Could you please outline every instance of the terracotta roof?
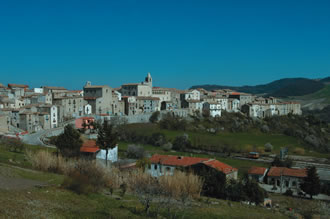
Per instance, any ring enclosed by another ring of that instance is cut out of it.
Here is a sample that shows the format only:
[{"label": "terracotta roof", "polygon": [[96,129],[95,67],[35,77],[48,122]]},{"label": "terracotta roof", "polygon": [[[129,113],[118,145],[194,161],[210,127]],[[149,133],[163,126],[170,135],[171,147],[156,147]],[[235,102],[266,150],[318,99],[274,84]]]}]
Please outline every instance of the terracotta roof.
[{"label": "terracotta roof", "polygon": [[18,84],[8,84],[8,87],[12,88],[13,87],[24,88],[28,88],[29,86],[28,85]]},{"label": "terracotta roof", "polygon": [[281,175],[285,176],[300,177],[306,177],[307,175],[307,170],[305,169],[297,169],[282,167],[271,167],[271,168],[268,173],[268,176],[280,177]]},{"label": "terracotta roof", "polygon": [[248,170],[248,174],[259,175],[264,175],[264,174],[267,169],[268,168],[262,167],[258,167],[254,166],[252,167]]},{"label": "terracotta roof", "polygon": [[150,158],[150,162],[153,163],[159,163],[163,165],[176,166],[188,167],[189,166],[201,163],[218,170],[226,174],[231,173],[229,172],[237,171],[237,169],[230,166],[219,161],[212,159],[207,158],[191,157],[178,156],[170,155],[161,155],[155,154]]},{"label": "terracotta roof", "polygon": [[87,140],[89,141],[85,141],[80,149],[80,152],[94,153],[99,151],[100,149],[100,148],[96,146],[96,142],[93,140]]},{"label": "terracotta roof", "polygon": [[88,140],[86,141],[85,141],[80,149],[81,152],[94,153],[99,151],[100,150],[99,147],[96,146],[96,142],[93,140]]},{"label": "terracotta roof", "polygon": [[63,87],[49,86],[44,86],[43,88],[54,90],[67,90],[67,89]]},{"label": "terracotta roof", "polygon": [[220,171],[226,174],[228,174],[232,172],[237,171],[237,169],[230,166],[217,160],[208,160],[210,161],[203,162],[204,164]]},{"label": "terracotta roof", "polygon": [[87,100],[96,100],[98,98],[96,97],[86,97],[85,95],[84,99]]},{"label": "terracotta roof", "polygon": [[100,88],[109,87],[110,89],[110,86],[106,85],[93,85],[89,86],[85,86],[84,89],[86,89],[93,88],[91,89],[96,88]]},{"label": "terracotta roof", "polygon": [[164,165],[177,166],[184,166],[182,167],[188,166],[199,163],[209,160],[208,158],[189,157],[180,156],[168,155],[162,155],[154,154],[150,159],[151,163],[160,163]]}]

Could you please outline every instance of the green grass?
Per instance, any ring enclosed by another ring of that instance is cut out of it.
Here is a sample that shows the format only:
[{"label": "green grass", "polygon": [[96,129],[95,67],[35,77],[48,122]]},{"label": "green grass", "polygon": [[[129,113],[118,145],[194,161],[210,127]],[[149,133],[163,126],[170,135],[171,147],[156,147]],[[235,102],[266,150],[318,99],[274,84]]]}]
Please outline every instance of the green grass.
[{"label": "green grass", "polygon": [[164,134],[168,140],[173,141],[176,137],[187,133],[193,145],[197,145],[202,144],[206,145],[211,148],[216,149],[225,145],[235,149],[236,151],[240,151],[244,152],[256,148],[264,148],[264,145],[269,142],[273,145],[273,149],[272,153],[279,154],[281,147],[288,147],[289,151],[289,155],[294,155],[293,151],[296,148],[305,148],[305,156],[312,156],[329,158],[330,156],[329,154],[324,154],[313,151],[310,151],[306,145],[298,139],[293,137],[280,134],[272,134],[262,133],[258,131],[254,131],[241,133],[221,132],[217,134],[212,134],[205,132],[198,132],[177,130],[170,130],[160,129],[157,125],[153,124],[132,124],[127,126],[127,130],[133,131],[140,135],[151,135],[156,132],[160,132]]},{"label": "green grass", "polygon": [[38,150],[47,150],[51,152],[55,151],[56,150],[52,148],[48,148],[40,146],[30,145],[26,145],[24,146],[24,150],[21,152],[13,152],[8,150],[4,145],[0,145],[0,162],[2,163],[13,164],[17,166],[24,167],[31,167],[31,165],[28,160],[25,152],[27,151],[31,151],[34,152]]},{"label": "green grass", "polygon": [[[143,210],[143,206],[138,201],[136,197],[128,193],[122,199],[118,199],[119,191],[115,191],[113,196],[106,195],[103,193],[84,195],[79,195],[55,185],[47,187],[39,188],[32,187],[22,190],[6,190],[0,189],[0,215],[9,218],[145,218],[147,217]],[[269,210],[259,207],[244,206],[237,202],[230,202],[223,200],[211,199],[218,204],[211,205],[207,205],[204,197],[197,203],[199,204],[185,211],[185,218],[252,218],[288,218],[282,214],[270,212]],[[19,171],[27,172],[18,174],[23,179],[38,178],[40,174],[45,174],[48,176],[41,181],[47,182],[51,180],[56,181],[60,175],[43,173],[35,171],[20,169]],[[161,212],[162,218],[166,217],[164,208]],[[17,168],[9,167],[12,171],[17,172]],[[182,213],[179,213],[178,217],[182,218]],[[151,209],[154,210],[153,204]],[[155,218],[153,216],[148,218]]]},{"label": "green grass", "polygon": [[329,103],[330,105],[330,84],[326,85],[325,87],[318,91],[314,93],[300,97],[298,97],[304,100],[315,99],[325,98],[325,103]]}]

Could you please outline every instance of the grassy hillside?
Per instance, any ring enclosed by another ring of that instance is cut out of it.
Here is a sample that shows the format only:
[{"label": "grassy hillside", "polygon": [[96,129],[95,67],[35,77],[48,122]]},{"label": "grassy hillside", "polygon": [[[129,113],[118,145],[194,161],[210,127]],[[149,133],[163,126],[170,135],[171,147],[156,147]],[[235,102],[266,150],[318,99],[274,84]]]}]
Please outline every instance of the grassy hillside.
[{"label": "grassy hillside", "polygon": [[212,85],[198,85],[190,87],[192,88],[203,88],[207,90],[226,89],[230,89],[235,90],[240,92],[244,92],[254,94],[267,94],[273,96],[279,97],[296,96],[300,96],[316,92],[324,87],[323,81],[316,81],[311,79],[301,78],[286,78],[284,79],[277,80],[267,84],[262,85],[250,86],[234,86]]},{"label": "grassy hillside", "polygon": [[[5,164],[0,161],[0,218],[103,218],[148,218],[144,212],[144,208],[140,203],[136,197],[128,193],[121,197],[119,190],[115,190],[112,196],[105,190],[98,193],[83,194],[79,195],[69,190],[65,189],[61,186],[65,179],[63,175],[48,173],[17,167],[18,163]],[[191,218],[257,218],[288,218],[289,213],[284,206],[280,209],[268,210],[264,208],[243,205],[238,202],[214,199],[207,199],[202,196],[199,200],[195,201],[193,207],[189,208],[185,212],[179,211],[177,217],[180,218]],[[1,150],[0,155],[2,161],[11,160],[21,161],[25,157],[25,153],[8,153],[4,155]],[[166,217],[165,209],[160,209],[161,219]],[[26,166],[31,166],[28,160],[26,160]],[[35,147],[34,150],[42,150],[44,149]],[[150,204],[153,210],[155,204]]]},{"label": "grassy hillside", "polygon": [[167,140],[173,141],[175,137],[182,135],[185,133],[189,135],[189,138],[193,146],[202,144],[208,146],[204,148],[214,151],[219,151],[224,147],[229,147],[239,152],[246,152],[261,149],[263,149],[266,143],[270,143],[273,145],[273,149],[272,153],[279,154],[280,149],[283,147],[288,147],[290,155],[294,154],[295,149],[302,148],[306,151],[304,155],[330,158],[330,154],[319,153],[308,149],[307,145],[297,138],[280,134],[263,133],[259,131],[239,132],[235,133],[229,132],[221,132],[216,134],[212,134],[207,132],[195,131],[169,130],[159,128],[159,126],[154,124],[132,124],[126,126],[125,129],[132,132],[136,133],[138,135],[146,135],[150,136],[154,133],[162,133],[166,136]]}]

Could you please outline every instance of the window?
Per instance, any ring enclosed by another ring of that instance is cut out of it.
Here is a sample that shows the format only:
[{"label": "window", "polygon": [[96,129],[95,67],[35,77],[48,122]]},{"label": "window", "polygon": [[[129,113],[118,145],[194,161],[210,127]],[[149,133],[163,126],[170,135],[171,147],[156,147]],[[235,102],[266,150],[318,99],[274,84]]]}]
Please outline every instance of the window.
[{"label": "window", "polygon": [[155,164],[154,165],[154,169],[157,170],[157,166],[159,165]]}]

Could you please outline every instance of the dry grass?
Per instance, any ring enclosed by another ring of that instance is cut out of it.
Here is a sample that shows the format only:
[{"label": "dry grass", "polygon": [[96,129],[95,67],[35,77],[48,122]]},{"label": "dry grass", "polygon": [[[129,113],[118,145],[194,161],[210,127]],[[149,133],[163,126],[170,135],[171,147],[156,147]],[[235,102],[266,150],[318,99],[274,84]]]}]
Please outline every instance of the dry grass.
[{"label": "dry grass", "polygon": [[305,154],[305,150],[302,148],[298,148],[296,147],[293,152],[295,154],[300,155],[304,155]]}]

